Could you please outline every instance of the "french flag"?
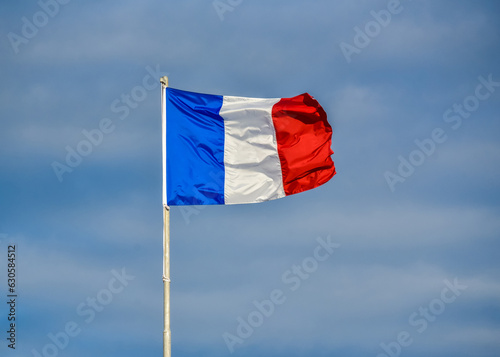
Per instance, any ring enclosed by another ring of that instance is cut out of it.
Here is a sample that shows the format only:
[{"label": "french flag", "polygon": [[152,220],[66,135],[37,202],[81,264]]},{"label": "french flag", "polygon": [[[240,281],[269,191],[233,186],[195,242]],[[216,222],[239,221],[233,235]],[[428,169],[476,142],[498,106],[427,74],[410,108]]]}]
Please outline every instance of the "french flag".
[{"label": "french flag", "polygon": [[336,172],[331,156],[333,152],[331,148],[332,128],[328,122],[326,113],[317,101],[307,93],[291,98],[252,98],[194,93],[167,87],[163,89],[163,203],[167,205],[203,205],[256,203],[280,198],[318,187],[332,178]]}]

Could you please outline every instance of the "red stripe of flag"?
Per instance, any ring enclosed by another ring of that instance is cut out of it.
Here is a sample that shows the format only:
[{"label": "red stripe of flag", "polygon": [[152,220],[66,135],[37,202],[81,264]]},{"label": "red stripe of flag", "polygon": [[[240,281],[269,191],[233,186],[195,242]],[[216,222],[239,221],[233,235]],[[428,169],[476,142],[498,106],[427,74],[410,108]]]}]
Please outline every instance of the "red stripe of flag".
[{"label": "red stripe of flag", "polygon": [[334,153],[331,148],[332,138],[332,128],[328,122],[326,113],[318,102],[307,93],[291,98],[284,98],[274,105],[272,111],[272,116],[276,132],[278,152],[282,168],[284,190],[286,195],[290,195],[312,189],[325,183],[333,177],[336,173],[334,164],[330,156]]}]

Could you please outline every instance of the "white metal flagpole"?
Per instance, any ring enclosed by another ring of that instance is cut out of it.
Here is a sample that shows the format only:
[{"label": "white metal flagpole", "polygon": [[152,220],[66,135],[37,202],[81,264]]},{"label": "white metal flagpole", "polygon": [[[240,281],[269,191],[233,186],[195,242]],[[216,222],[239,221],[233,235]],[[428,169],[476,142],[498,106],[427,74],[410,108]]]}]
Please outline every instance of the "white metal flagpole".
[{"label": "white metal flagpole", "polygon": [[170,233],[170,210],[166,200],[166,97],[165,88],[168,87],[168,77],[165,76],[160,79],[162,93],[161,97],[162,113],[162,141],[163,193],[163,246],[163,273],[164,295],[164,321],[163,344],[163,357],[171,357],[171,341],[170,318],[170,257],[169,253]]}]

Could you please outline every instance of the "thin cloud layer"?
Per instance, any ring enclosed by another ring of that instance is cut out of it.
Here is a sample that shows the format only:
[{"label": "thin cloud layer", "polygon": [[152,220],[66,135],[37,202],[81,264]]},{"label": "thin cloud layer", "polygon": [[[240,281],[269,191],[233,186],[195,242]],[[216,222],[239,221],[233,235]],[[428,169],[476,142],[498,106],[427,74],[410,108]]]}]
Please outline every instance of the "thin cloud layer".
[{"label": "thin cloud layer", "polygon": [[[159,1],[107,3],[97,2],[62,4],[47,0],[53,10],[44,10],[41,4],[1,4],[1,70],[0,101],[2,113],[0,164],[0,256],[5,256],[7,243],[18,246],[18,337],[16,351],[0,344],[1,355],[49,356],[53,344],[58,356],[131,356],[162,353],[162,277],[161,150],[159,77],[168,74],[172,87],[207,93],[261,97],[287,97],[308,91],[324,106],[334,131],[333,146],[337,174],[330,182],[314,190],[267,203],[224,207],[173,207],[171,214],[172,328],[174,356],[385,356],[392,355],[419,356],[498,356],[500,316],[498,273],[499,145],[500,74],[498,67],[500,28],[497,21],[500,9],[496,2],[416,1],[385,1],[245,2],[229,1],[168,3]],[[73,322],[79,332],[60,348],[51,338]],[[327,238],[331,245],[323,261],[315,253]],[[57,173],[54,161],[68,168]],[[215,7],[226,3],[225,12]],[[6,280],[5,266],[0,274]]]}]

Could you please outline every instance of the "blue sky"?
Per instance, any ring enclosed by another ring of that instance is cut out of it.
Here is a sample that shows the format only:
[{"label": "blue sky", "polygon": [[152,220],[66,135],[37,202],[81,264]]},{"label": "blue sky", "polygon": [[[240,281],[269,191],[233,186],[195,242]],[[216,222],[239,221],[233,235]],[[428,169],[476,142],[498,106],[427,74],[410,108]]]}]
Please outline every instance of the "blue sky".
[{"label": "blue sky", "polygon": [[[7,348],[6,332],[1,333],[1,356],[160,356],[162,352],[162,276],[161,147],[159,76],[168,75],[171,87],[198,92],[256,97],[290,97],[307,91],[324,106],[334,130],[333,146],[337,175],[321,188],[263,204],[217,207],[173,208],[171,220],[172,328],[173,356],[423,356],[497,356],[500,352],[499,214],[500,110],[500,5],[495,1],[326,1],[119,1],[46,1],[4,2],[0,5],[0,105],[2,117],[0,135],[0,281],[1,301],[7,300],[7,244],[17,245],[16,351]],[[53,163],[67,164],[68,151],[79,149],[88,153],[57,177]],[[97,144],[85,147],[85,133],[105,126],[106,133],[94,139]],[[0,331],[8,331],[8,304],[0,306]],[[321,249],[323,261],[313,254]]]}]

